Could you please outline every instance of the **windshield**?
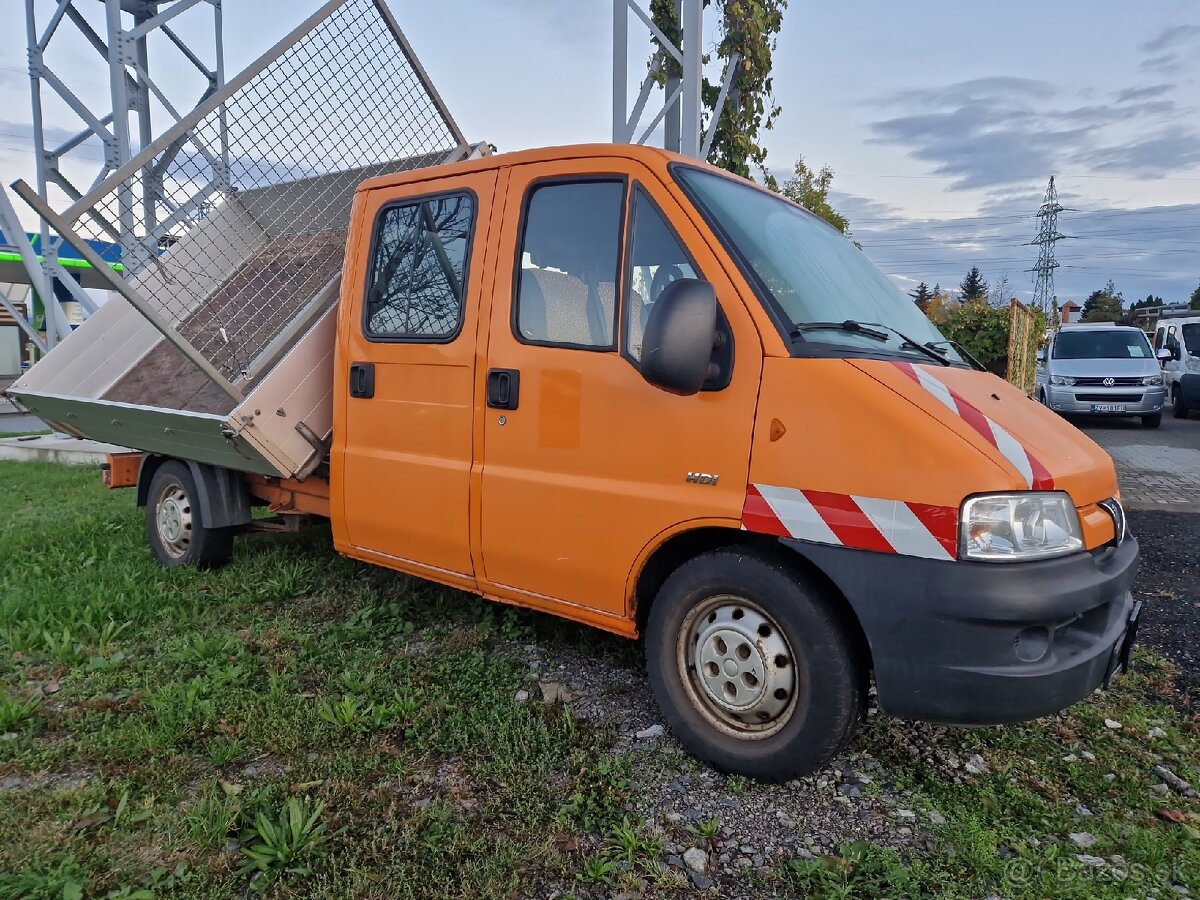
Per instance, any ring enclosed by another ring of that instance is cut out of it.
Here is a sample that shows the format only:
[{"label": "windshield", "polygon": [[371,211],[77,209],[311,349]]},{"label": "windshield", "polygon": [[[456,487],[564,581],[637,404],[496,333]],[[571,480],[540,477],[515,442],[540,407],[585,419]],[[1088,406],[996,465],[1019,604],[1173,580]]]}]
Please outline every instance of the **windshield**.
[{"label": "windshield", "polygon": [[1200,356],[1200,324],[1186,324],[1181,327],[1183,339],[1189,354],[1193,356]]},{"label": "windshield", "polygon": [[1153,354],[1146,336],[1138,330],[1097,330],[1081,329],[1076,331],[1061,330],[1055,341],[1052,356],[1057,359],[1105,359],[1152,358]]},{"label": "windshield", "polygon": [[[957,353],[943,343],[945,339],[919,309],[850,240],[816,216],[775,195],[707,171],[679,166],[672,169],[690,190],[700,206],[727,236],[732,254],[742,260],[749,276],[792,326],[852,320],[863,324],[880,323],[922,344],[934,342],[952,360],[961,361]],[[868,350],[924,356],[893,332],[881,338],[867,330],[857,331],[833,327],[803,330],[803,340]]]}]

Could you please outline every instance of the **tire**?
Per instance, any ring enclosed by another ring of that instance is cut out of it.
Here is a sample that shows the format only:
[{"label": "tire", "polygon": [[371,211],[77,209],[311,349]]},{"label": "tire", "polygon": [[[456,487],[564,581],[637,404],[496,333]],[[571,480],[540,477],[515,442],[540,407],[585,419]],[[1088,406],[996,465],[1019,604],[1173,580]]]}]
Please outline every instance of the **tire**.
[{"label": "tire", "polygon": [[1181,390],[1178,384],[1173,387],[1172,394],[1172,414],[1174,418],[1181,419],[1185,419],[1188,417],[1189,409],[1184,403]]},{"label": "tire", "polygon": [[232,557],[234,528],[208,528],[201,521],[195,482],[186,464],[176,460],[170,460],[160,465],[151,478],[146,505],[146,526],[149,545],[157,561],[165,567],[191,566],[202,569],[221,567]]},{"label": "tire", "polygon": [[1144,428],[1157,428],[1160,426],[1162,419],[1162,413],[1161,412],[1150,415],[1141,416],[1141,423]]},{"label": "tire", "polygon": [[702,555],[682,565],[665,581],[650,611],[645,642],[649,680],[670,729],[695,755],[720,770],[778,783],[819,770],[846,746],[864,717],[868,684],[868,662],[856,649],[851,630],[837,607],[809,580],[778,562],[750,551],[732,548]]}]

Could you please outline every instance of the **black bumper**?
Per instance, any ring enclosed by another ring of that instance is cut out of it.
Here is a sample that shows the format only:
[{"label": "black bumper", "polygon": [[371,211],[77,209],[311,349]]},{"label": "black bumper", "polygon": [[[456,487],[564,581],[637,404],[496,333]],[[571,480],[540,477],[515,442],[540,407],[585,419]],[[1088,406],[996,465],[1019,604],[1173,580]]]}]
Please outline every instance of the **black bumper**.
[{"label": "black bumper", "polygon": [[1138,543],[1130,536],[1118,547],[1045,561],[1011,564],[938,561],[787,540],[781,540],[821,569],[850,601],[871,647],[879,707],[891,715],[949,724],[978,725],[1024,721],[1060,711],[1083,698],[1110,678],[1119,658],[1128,656],[1130,642],[1125,640],[1134,606],[1130,591],[1138,560]]},{"label": "black bumper", "polygon": [[1182,374],[1179,379],[1180,392],[1185,406],[1189,409],[1200,409],[1200,375],[1194,374]]}]

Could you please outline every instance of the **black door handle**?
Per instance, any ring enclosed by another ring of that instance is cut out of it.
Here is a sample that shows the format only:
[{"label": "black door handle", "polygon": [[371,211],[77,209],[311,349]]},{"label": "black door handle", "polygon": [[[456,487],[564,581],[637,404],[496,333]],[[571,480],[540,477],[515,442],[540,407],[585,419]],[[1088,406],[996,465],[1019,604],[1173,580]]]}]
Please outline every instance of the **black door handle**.
[{"label": "black door handle", "polygon": [[488,371],[487,386],[487,404],[490,408],[510,410],[518,409],[520,375],[519,370],[507,369],[492,369]]},{"label": "black door handle", "polygon": [[349,391],[351,397],[360,398],[370,398],[374,397],[375,377],[375,368],[373,363],[354,363],[350,365],[349,376]]}]

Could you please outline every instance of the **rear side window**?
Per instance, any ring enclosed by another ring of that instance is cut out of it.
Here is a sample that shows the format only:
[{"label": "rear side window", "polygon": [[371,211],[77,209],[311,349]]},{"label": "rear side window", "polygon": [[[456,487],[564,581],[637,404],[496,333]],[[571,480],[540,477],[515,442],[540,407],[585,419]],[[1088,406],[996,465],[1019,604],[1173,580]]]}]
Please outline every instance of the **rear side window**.
[{"label": "rear side window", "polygon": [[614,349],[619,255],[625,187],[624,182],[616,179],[550,183],[535,186],[527,197],[516,288],[514,327],[519,339],[527,343],[605,350]]},{"label": "rear side window", "polygon": [[1184,343],[1186,347],[1188,354],[1192,356],[1200,356],[1200,324],[1184,324],[1181,329]]},{"label": "rear side window", "polygon": [[447,195],[386,207],[376,221],[365,308],[364,332],[370,339],[440,342],[452,340],[461,328],[467,262],[475,211],[474,197],[466,193]]}]

